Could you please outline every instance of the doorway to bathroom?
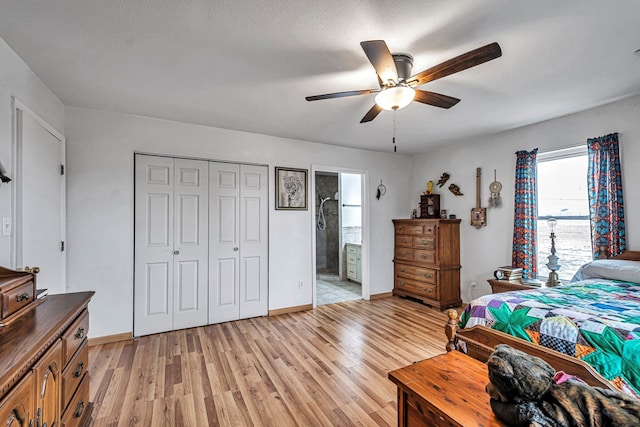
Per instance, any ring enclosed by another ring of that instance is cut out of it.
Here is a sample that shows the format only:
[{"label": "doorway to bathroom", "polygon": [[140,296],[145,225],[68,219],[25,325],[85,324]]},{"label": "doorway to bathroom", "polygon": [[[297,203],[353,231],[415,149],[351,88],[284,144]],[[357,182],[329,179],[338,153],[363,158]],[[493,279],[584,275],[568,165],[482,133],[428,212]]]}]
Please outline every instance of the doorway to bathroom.
[{"label": "doorway to bathroom", "polygon": [[365,297],[363,290],[363,249],[363,173],[354,171],[314,170],[314,198],[315,272],[315,294],[314,305],[317,306],[358,299]]}]

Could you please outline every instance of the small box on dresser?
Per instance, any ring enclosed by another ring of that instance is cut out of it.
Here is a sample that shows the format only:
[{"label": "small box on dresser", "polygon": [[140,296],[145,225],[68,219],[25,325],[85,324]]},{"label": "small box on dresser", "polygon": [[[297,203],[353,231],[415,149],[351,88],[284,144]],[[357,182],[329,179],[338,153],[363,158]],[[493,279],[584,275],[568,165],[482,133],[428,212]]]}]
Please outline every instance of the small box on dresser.
[{"label": "small box on dresser", "polygon": [[412,297],[441,310],[451,307],[457,307],[461,305],[460,290],[460,267],[459,228],[461,220],[437,219],[394,219],[395,240],[394,261],[394,295]]}]

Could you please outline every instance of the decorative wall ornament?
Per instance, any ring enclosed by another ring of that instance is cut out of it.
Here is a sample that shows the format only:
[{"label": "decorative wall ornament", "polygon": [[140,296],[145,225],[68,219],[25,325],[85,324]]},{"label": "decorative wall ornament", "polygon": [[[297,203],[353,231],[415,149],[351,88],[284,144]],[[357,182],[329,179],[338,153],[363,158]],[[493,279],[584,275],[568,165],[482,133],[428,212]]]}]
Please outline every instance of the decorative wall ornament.
[{"label": "decorative wall ornament", "polygon": [[496,175],[496,171],[494,168],[494,180],[489,186],[490,192],[491,194],[489,200],[489,208],[496,208],[502,206],[502,202],[500,192],[502,188],[502,184],[497,181]]},{"label": "decorative wall ornament", "polygon": [[486,208],[481,207],[481,199],[480,195],[481,183],[481,169],[479,166],[476,170],[476,205],[471,211],[471,225],[477,227],[475,228],[480,228],[487,225],[487,215]]},{"label": "decorative wall ornament", "polygon": [[448,173],[444,172],[441,176],[437,183],[438,187],[441,188],[443,187],[450,177],[450,176]]},{"label": "decorative wall ornament", "polygon": [[3,183],[7,183],[11,181],[11,178],[8,177],[6,169],[4,167],[0,161],[0,181]]},{"label": "decorative wall ornament", "polygon": [[463,196],[464,194],[460,191],[460,187],[457,185],[452,183],[448,188],[454,195],[459,196]]},{"label": "decorative wall ornament", "polygon": [[275,167],[276,181],[276,210],[307,210],[307,169],[298,169]]},{"label": "decorative wall ornament", "polygon": [[383,183],[381,178],[379,186],[377,188],[376,195],[376,199],[379,200],[380,200],[380,198],[386,194],[386,187]]}]

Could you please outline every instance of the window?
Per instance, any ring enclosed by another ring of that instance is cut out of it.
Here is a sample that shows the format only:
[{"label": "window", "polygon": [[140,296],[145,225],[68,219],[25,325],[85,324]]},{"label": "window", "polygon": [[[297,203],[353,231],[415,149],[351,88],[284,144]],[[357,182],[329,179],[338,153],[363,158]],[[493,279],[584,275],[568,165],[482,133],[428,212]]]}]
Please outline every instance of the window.
[{"label": "window", "polygon": [[546,220],[551,217],[558,219],[555,233],[556,255],[558,256],[561,267],[557,274],[564,283],[568,282],[579,267],[592,259],[588,197],[587,192],[587,170],[588,162],[586,146],[582,146],[545,153],[539,153],[537,158],[538,176],[537,180],[538,190],[538,223],[537,227],[538,273],[539,277],[546,278],[549,270],[546,266],[551,249],[550,230]]}]

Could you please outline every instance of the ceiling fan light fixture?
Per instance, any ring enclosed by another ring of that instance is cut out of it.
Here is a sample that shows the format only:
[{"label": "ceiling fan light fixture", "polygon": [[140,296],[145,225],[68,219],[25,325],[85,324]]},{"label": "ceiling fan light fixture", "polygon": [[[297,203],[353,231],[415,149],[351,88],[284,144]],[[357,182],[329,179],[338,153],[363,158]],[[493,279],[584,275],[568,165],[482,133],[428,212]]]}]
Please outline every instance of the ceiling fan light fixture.
[{"label": "ceiling fan light fixture", "polygon": [[415,96],[415,90],[409,86],[403,85],[399,85],[387,88],[386,88],[379,92],[375,97],[375,101],[378,106],[385,110],[397,110],[405,107],[412,102]]}]

